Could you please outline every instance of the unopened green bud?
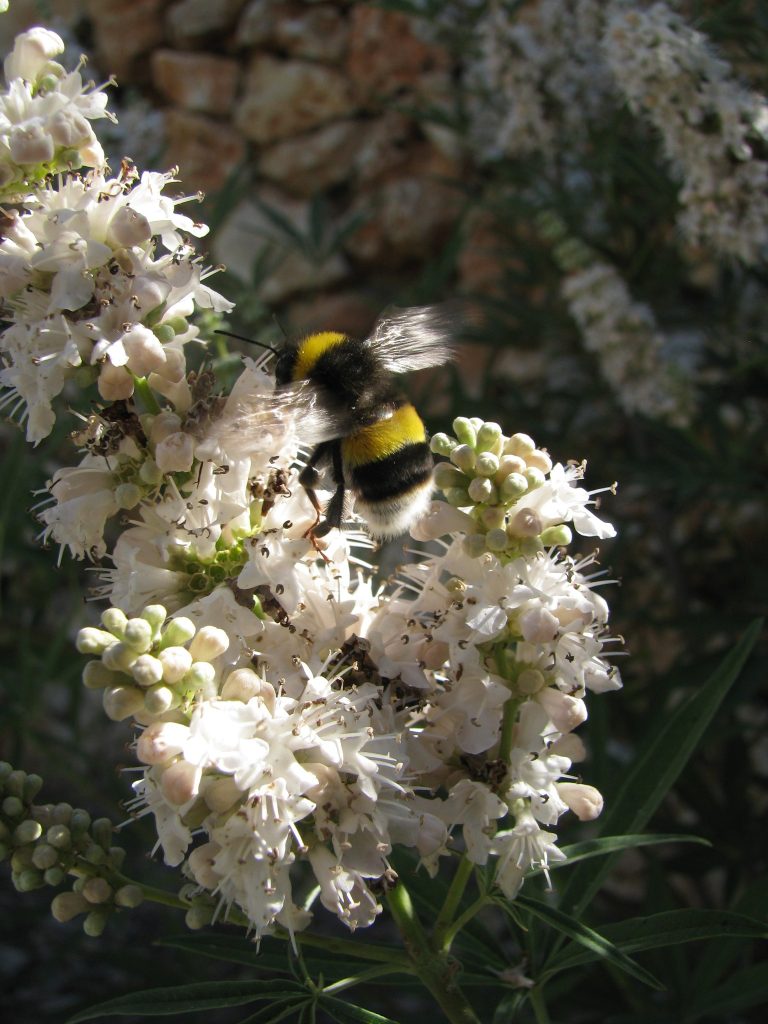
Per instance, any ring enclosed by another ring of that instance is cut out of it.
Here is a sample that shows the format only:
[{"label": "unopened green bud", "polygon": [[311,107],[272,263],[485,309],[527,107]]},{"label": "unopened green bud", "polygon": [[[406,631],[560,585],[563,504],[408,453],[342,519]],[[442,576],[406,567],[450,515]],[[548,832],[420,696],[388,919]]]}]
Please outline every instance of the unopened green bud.
[{"label": "unopened green bud", "polygon": [[487,532],[485,539],[488,550],[496,552],[501,552],[509,545],[509,539],[506,532],[503,528],[493,528]]},{"label": "unopened green bud", "polygon": [[101,904],[106,903],[112,899],[113,891],[106,879],[99,877],[92,877],[87,880],[82,892],[89,904]]},{"label": "unopened green bud", "polygon": [[17,818],[22,816],[24,812],[24,805],[19,797],[13,796],[6,796],[2,803],[2,811],[10,818]]},{"label": "unopened green bud", "polygon": [[0,761],[0,786],[5,786],[6,781],[13,771],[12,765],[6,761]]},{"label": "unopened green bud", "polygon": [[499,460],[496,455],[489,451],[485,451],[480,453],[477,457],[475,468],[475,472],[480,476],[489,477],[495,476],[499,468]]},{"label": "unopened green bud", "polygon": [[114,901],[117,906],[132,909],[138,907],[144,900],[144,893],[140,886],[133,884],[128,884],[118,889],[115,893]]},{"label": "unopened green bud", "polygon": [[[104,849],[100,845],[92,844],[85,851],[82,856],[90,864],[96,867],[103,865],[107,859],[107,855]],[[82,880],[84,886],[86,880]]]},{"label": "unopened green bud", "polygon": [[91,834],[95,842],[99,844],[105,851],[109,850],[114,830],[113,822],[108,818],[102,817],[93,821],[91,828]]},{"label": "unopened green bud", "polygon": [[213,918],[213,908],[203,905],[195,905],[188,910],[185,916],[185,923],[190,930],[199,930],[210,924]]},{"label": "unopened green bud", "polygon": [[81,808],[77,808],[73,810],[69,826],[73,836],[78,837],[84,835],[90,827],[91,823],[91,816],[87,810]]},{"label": "unopened green bud", "polygon": [[119,485],[115,488],[114,493],[115,501],[119,509],[126,510],[133,509],[141,500],[143,496],[143,492],[135,483],[127,482]]},{"label": "unopened green bud", "polygon": [[161,344],[166,344],[170,342],[174,339],[176,333],[170,325],[166,324],[158,324],[151,329]]},{"label": "unopened green bud", "polygon": [[529,487],[527,478],[518,472],[512,472],[503,479],[500,488],[500,493],[503,499],[508,500],[516,500],[528,491]]},{"label": "unopened green bud", "polygon": [[163,624],[167,616],[167,610],[162,604],[153,604],[145,607],[141,613],[141,618],[145,619],[152,627],[155,634]]},{"label": "unopened green bud", "polygon": [[474,448],[477,438],[477,431],[470,420],[465,417],[457,417],[453,422],[453,427],[454,433],[460,444],[467,445]]},{"label": "unopened green bud", "polygon": [[66,877],[66,873],[63,868],[57,865],[55,865],[45,870],[43,876],[45,884],[51,887],[56,887],[62,884]]},{"label": "unopened green bud", "polygon": [[434,482],[437,487],[444,490],[453,487],[466,487],[468,480],[466,476],[453,464],[449,462],[442,462],[435,465],[434,476]]},{"label": "unopened green bud", "polygon": [[163,478],[163,472],[152,459],[147,458],[142,464],[139,470],[139,478],[141,482],[149,486],[154,486],[160,483]]},{"label": "unopened green bud", "polygon": [[137,686],[125,685],[119,685],[106,688],[103,692],[103,705],[105,713],[112,721],[121,721],[138,713],[144,706],[144,691]]},{"label": "unopened green bud", "polygon": [[6,780],[4,789],[7,794],[23,799],[24,791],[27,775],[22,769],[15,769],[9,774]]},{"label": "unopened green bud", "polygon": [[32,862],[34,866],[40,870],[45,871],[58,863],[59,859],[59,854],[53,847],[46,843],[38,843],[32,854]]},{"label": "unopened green bud", "polygon": [[93,627],[85,627],[78,632],[76,643],[76,647],[79,652],[85,654],[101,654],[111,646],[115,644],[115,637],[109,632]]},{"label": "unopened green bud", "polygon": [[83,930],[85,934],[92,938],[99,937],[103,932],[106,926],[109,916],[109,911],[106,909],[97,909],[88,913],[83,923]]},{"label": "unopened green bud", "polygon": [[32,856],[34,852],[34,847],[28,845],[15,848],[11,856],[11,865],[12,871],[18,874],[27,869],[32,867]]},{"label": "unopened green bud", "polygon": [[51,813],[51,820],[53,824],[59,824],[69,827],[72,819],[73,809],[72,805],[63,801],[54,806]]},{"label": "unopened green bud", "polygon": [[15,875],[13,879],[16,888],[20,893],[33,891],[44,886],[45,883],[42,872],[30,867]]},{"label": "unopened green bud", "polygon": [[173,331],[175,335],[185,334],[189,329],[188,321],[182,316],[177,315],[177,316],[170,317],[164,321],[164,325],[170,327]]},{"label": "unopened green bud", "polygon": [[527,695],[531,695],[539,691],[545,686],[546,682],[544,675],[538,670],[529,668],[522,671],[516,681],[517,688],[520,693]]},{"label": "unopened green bud", "polygon": [[450,461],[464,473],[471,473],[474,469],[476,461],[476,453],[473,447],[465,444],[461,444],[454,448],[450,455]]},{"label": "unopened green bud", "polygon": [[22,798],[27,804],[31,804],[42,788],[43,784],[43,780],[41,776],[34,773],[28,773],[24,782],[22,792]]},{"label": "unopened green bud", "polygon": [[120,870],[128,852],[124,848],[115,846],[110,846],[108,853],[108,859],[111,867],[115,870]]},{"label": "unopened green bud", "polygon": [[121,609],[114,607],[110,607],[103,612],[101,616],[101,621],[105,629],[121,640],[128,620],[126,615]]},{"label": "unopened green bud", "polygon": [[127,672],[137,656],[137,651],[122,641],[114,642],[102,653],[102,660],[105,666],[112,671],[121,672]]},{"label": "unopened green bud", "polygon": [[497,455],[501,454],[502,446],[502,431],[501,426],[497,423],[490,421],[482,424],[477,433],[476,449],[480,452],[491,452]]},{"label": "unopened green bud", "polygon": [[180,703],[179,695],[170,687],[164,684],[160,683],[148,688],[144,693],[143,702],[144,706],[149,713],[153,715],[158,715],[162,714],[176,706]]},{"label": "unopened green bud", "polygon": [[20,846],[36,842],[42,834],[43,829],[39,822],[33,819],[29,818],[20,823],[14,830],[13,835],[13,839],[15,844]]},{"label": "unopened green bud", "polygon": [[469,495],[473,502],[489,504],[495,502],[498,496],[495,486],[491,480],[487,477],[476,477],[470,483],[468,489]]},{"label": "unopened green bud", "polygon": [[102,689],[110,685],[115,685],[120,676],[109,670],[101,660],[94,659],[86,663],[83,670],[82,679],[85,686],[90,689]]},{"label": "unopened green bud", "polygon": [[161,646],[163,650],[171,646],[182,646],[193,638],[196,632],[196,627],[193,621],[187,617],[180,616],[170,620],[167,625],[162,635]]},{"label": "unopened green bud", "polygon": [[466,488],[449,488],[443,492],[447,502],[454,507],[463,508],[469,506],[473,503]]},{"label": "unopened green bud", "polygon": [[505,511],[503,507],[499,506],[490,506],[481,510],[480,515],[480,520],[486,530],[498,528],[503,528],[505,524]]},{"label": "unopened green bud", "polygon": [[184,693],[191,695],[200,691],[205,699],[210,699],[216,696],[217,688],[215,684],[216,676],[215,668],[209,662],[195,662],[181,681],[180,686]]},{"label": "unopened green bud", "polygon": [[453,449],[457,444],[456,439],[451,437],[445,433],[437,433],[431,438],[430,445],[431,451],[436,454],[443,456],[448,457]]},{"label": "unopened green bud", "polygon": [[57,850],[68,850],[71,846],[71,835],[70,830],[66,825],[60,824],[54,824],[47,830],[46,837],[46,842]]},{"label": "unopened green bud", "polygon": [[52,901],[51,906],[51,911],[54,918],[61,923],[65,923],[71,920],[78,915],[85,912],[89,909],[88,904],[84,897],[80,894],[75,892],[63,892],[56,895]]},{"label": "unopened green bud", "polygon": [[486,547],[485,536],[481,534],[473,534],[465,537],[462,543],[463,551],[470,557],[475,559],[486,552]]},{"label": "unopened green bud", "polygon": [[125,626],[124,642],[137,652],[142,653],[146,652],[152,644],[152,628],[149,622],[142,618],[130,618]]},{"label": "unopened green bud", "polygon": [[570,544],[572,540],[572,533],[569,527],[564,524],[550,527],[541,532],[540,539],[543,545],[547,547],[556,546],[566,546]]},{"label": "unopened green bud", "polygon": [[163,677],[163,665],[161,661],[149,654],[142,654],[136,660],[131,668],[131,672],[136,683],[142,687],[149,687],[161,681]]}]

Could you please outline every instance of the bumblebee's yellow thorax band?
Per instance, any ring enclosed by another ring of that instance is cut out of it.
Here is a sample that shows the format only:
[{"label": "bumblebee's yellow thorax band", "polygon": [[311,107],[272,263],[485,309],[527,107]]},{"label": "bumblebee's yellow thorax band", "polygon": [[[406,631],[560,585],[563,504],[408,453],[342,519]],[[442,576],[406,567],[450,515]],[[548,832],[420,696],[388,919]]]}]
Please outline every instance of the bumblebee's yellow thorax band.
[{"label": "bumblebee's yellow thorax band", "polygon": [[292,375],[294,381],[304,380],[309,376],[317,361],[327,350],[335,346],[342,344],[348,340],[345,334],[337,332],[326,331],[309,335],[299,343]]},{"label": "bumblebee's yellow thorax band", "polygon": [[342,455],[346,464],[353,467],[385,459],[407,445],[424,442],[426,437],[425,427],[416,410],[411,404],[404,404],[395,410],[392,416],[378,421],[353,433],[342,440]]}]

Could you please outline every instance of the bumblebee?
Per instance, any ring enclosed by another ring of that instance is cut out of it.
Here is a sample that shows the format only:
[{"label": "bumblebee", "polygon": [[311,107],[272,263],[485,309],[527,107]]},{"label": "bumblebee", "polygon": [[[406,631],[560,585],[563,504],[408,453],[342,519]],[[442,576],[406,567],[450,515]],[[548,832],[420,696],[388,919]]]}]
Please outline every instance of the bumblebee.
[{"label": "bumblebee", "polygon": [[[375,539],[389,538],[405,532],[427,510],[432,490],[433,460],[424,425],[415,408],[398,392],[393,379],[398,374],[445,363],[453,356],[450,344],[452,317],[443,307],[416,307],[383,314],[368,337],[359,340],[331,330],[309,334],[279,350],[275,371],[277,386],[273,399],[278,408],[294,408],[297,439],[313,449],[299,477],[318,516],[307,534],[317,539],[339,527],[354,507]],[[323,509],[316,494],[324,467],[329,470],[336,491]]]}]

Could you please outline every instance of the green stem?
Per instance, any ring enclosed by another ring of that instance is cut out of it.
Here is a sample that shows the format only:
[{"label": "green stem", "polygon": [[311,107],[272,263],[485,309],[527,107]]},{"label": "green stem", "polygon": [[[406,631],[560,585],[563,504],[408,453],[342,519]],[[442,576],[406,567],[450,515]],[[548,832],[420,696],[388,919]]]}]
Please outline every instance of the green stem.
[{"label": "green stem", "polygon": [[156,414],[160,412],[161,408],[156,398],[145,377],[134,376],[134,396],[145,412]]},{"label": "green stem", "polygon": [[459,906],[467,884],[473,873],[474,865],[465,855],[460,861],[454,875],[443,905],[437,916],[433,933],[435,942],[440,948],[447,952],[448,947],[444,945],[444,936],[448,931]]},{"label": "green stem", "polygon": [[529,994],[530,1001],[534,1012],[537,1024],[550,1024],[550,1019],[543,995],[543,989],[539,984],[530,989]]},{"label": "green stem", "polygon": [[481,1024],[455,980],[456,963],[432,945],[415,912],[407,889],[401,881],[386,895],[389,909],[402,935],[405,947],[415,972],[441,1008],[450,1024]]},{"label": "green stem", "polygon": [[445,931],[441,948],[444,952],[448,952],[456,936],[471,919],[491,901],[484,894],[470,905]]},{"label": "green stem", "polygon": [[382,965],[371,968],[353,976],[341,980],[323,988],[322,991],[324,995],[333,995],[355,986],[375,979],[376,978],[395,973],[401,973],[405,968],[382,964]]},{"label": "green stem", "polygon": [[503,715],[498,758],[506,765],[508,764],[510,755],[513,745],[513,741],[514,729],[517,722],[517,714],[522,701],[511,696],[505,703],[503,709]]}]

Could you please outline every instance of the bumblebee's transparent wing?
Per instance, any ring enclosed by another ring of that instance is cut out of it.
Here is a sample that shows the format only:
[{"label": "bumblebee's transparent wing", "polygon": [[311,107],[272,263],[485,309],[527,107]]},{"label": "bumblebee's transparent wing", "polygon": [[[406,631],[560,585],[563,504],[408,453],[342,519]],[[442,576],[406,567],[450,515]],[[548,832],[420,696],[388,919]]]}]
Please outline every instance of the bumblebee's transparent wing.
[{"label": "bumblebee's transparent wing", "polygon": [[452,359],[455,352],[453,341],[457,333],[459,317],[456,310],[446,305],[402,308],[391,307],[384,312],[375,325],[365,343],[374,348],[386,369],[394,373],[402,373],[442,364]]},{"label": "bumblebee's transparent wing", "polygon": [[349,414],[344,410],[334,410],[324,401],[321,391],[308,380],[274,388],[274,380],[253,366],[247,366],[236,382],[219,415],[207,428],[203,453],[219,448],[232,454],[248,455],[269,450],[275,453],[285,445],[313,447],[322,442],[342,436],[350,427]]}]

